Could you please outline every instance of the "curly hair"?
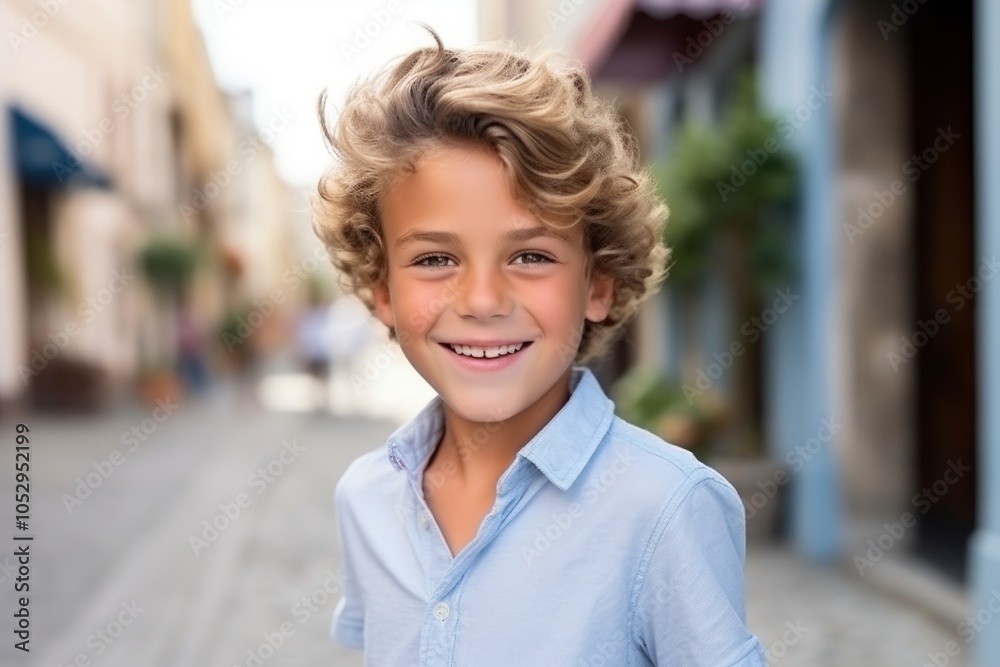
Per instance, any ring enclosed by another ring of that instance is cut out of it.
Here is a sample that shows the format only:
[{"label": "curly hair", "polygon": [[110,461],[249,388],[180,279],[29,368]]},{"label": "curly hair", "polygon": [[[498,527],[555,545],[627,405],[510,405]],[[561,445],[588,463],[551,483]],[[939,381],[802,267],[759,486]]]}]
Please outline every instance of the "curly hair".
[{"label": "curly hair", "polygon": [[610,103],[596,96],[584,66],[549,49],[525,55],[508,40],[467,49],[446,49],[436,32],[424,24],[438,46],[418,49],[391,62],[366,80],[354,82],[334,125],[326,121],[327,91],[319,96],[318,113],[326,144],[336,160],[322,176],[312,199],[313,226],[340,275],[341,286],[375,311],[372,288],[388,281],[387,255],[380,220],[380,202],[398,176],[413,172],[420,157],[437,145],[470,142],[489,147],[500,160],[513,195],[543,222],[555,228],[554,218],[583,224],[588,281],[593,271],[614,278],[614,296],[608,316],[600,323],[586,321],[573,363],[582,364],[603,354],[644,300],[657,290],[668,271],[669,251],[661,239],[669,209],[658,197],[651,171],[639,161],[638,141]]}]

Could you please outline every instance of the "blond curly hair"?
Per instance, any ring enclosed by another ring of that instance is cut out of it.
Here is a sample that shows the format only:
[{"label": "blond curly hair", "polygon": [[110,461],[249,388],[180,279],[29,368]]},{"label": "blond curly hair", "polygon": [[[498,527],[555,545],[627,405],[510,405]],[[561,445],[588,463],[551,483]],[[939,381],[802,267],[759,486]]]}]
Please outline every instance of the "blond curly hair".
[{"label": "blond curly hair", "polygon": [[353,293],[374,312],[373,287],[388,283],[387,253],[380,220],[380,202],[397,176],[413,172],[418,159],[430,149],[443,144],[472,142],[489,147],[500,159],[514,196],[546,224],[556,227],[552,219],[567,219],[584,225],[588,281],[593,271],[614,278],[614,298],[607,318],[598,323],[586,321],[573,363],[582,364],[603,354],[644,300],[657,291],[666,275],[669,251],[661,240],[669,209],[657,196],[650,169],[640,164],[637,140],[610,103],[596,97],[584,66],[550,50],[524,54],[508,41],[464,49],[446,49],[436,31],[425,25],[438,46],[418,49],[387,64],[368,79],[354,83],[334,124],[326,121],[327,91],[319,96],[318,113],[325,140],[336,160],[320,179],[312,200],[313,228],[327,250],[345,293]]}]

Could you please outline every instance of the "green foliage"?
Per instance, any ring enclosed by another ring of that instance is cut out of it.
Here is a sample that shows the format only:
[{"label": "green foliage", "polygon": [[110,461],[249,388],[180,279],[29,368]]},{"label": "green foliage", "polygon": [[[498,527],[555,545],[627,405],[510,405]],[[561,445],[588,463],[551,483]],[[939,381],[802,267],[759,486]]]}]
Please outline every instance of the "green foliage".
[{"label": "green foliage", "polygon": [[29,273],[29,280],[31,284],[45,290],[56,293],[65,291],[67,282],[60,267],[49,239],[39,234],[28,231],[26,243],[27,249],[27,265]]},{"label": "green foliage", "polygon": [[178,296],[184,292],[191,280],[198,263],[203,253],[199,244],[161,236],[150,241],[139,253],[139,265],[145,277],[153,287],[162,293]]},{"label": "green foliage", "polygon": [[[719,407],[703,393],[686,395],[681,385],[671,382],[658,371],[642,366],[636,366],[619,379],[611,389],[617,413],[622,419],[656,434],[673,443],[688,448],[700,458],[707,453],[710,438],[722,421]],[[680,432],[691,433],[688,442],[679,442]],[[673,427],[677,435],[670,432]]]},{"label": "green foliage", "polygon": [[664,242],[673,249],[672,279],[682,284],[702,279],[711,264],[717,241],[724,233],[733,233],[746,240],[754,276],[747,276],[761,293],[767,293],[777,284],[788,279],[791,265],[788,255],[787,232],[773,213],[793,200],[797,187],[797,167],[778,130],[778,118],[758,111],[753,74],[745,71],[739,78],[732,102],[718,126],[712,127],[690,122],[680,128],[671,160],[653,167],[660,185],[660,193],[672,211],[664,232]]}]

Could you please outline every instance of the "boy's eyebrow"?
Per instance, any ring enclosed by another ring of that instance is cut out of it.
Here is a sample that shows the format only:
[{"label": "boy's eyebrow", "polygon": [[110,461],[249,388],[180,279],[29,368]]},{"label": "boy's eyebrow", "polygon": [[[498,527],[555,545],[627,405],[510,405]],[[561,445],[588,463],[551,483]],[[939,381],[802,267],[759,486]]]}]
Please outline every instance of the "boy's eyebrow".
[{"label": "boy's eyebrow", "polygon": [[[395,245],[397,249],[414,242],[421,241],[438,242],[444,244],[458,245],[460,241],[459,235],[453,232],[428,230],[412,230],[405,233],[398,238]],[[570,238],[564,231],[542,226],[517,229],[506,232],[501,240],[521,242],[540,237],[550,237],[566,241]]]}]

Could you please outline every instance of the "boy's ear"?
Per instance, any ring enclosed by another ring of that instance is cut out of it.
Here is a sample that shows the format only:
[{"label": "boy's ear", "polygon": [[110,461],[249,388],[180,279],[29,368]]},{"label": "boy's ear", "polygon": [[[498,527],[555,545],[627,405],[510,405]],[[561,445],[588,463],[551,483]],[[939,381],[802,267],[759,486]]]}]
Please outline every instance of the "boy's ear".
[{"label": "boy's ear", "polygon": [[375,310],[375,314],[381,322],[391,329],[394,325],[394,319],[390,295],[387,285],[383,283],[372,288]]},{"label": "boy's ear", "polygon": [[590,282],[588,302],[585,317],[592,322],[602,322],[608,315],[614,298],[614,278],[595,273]]}]

